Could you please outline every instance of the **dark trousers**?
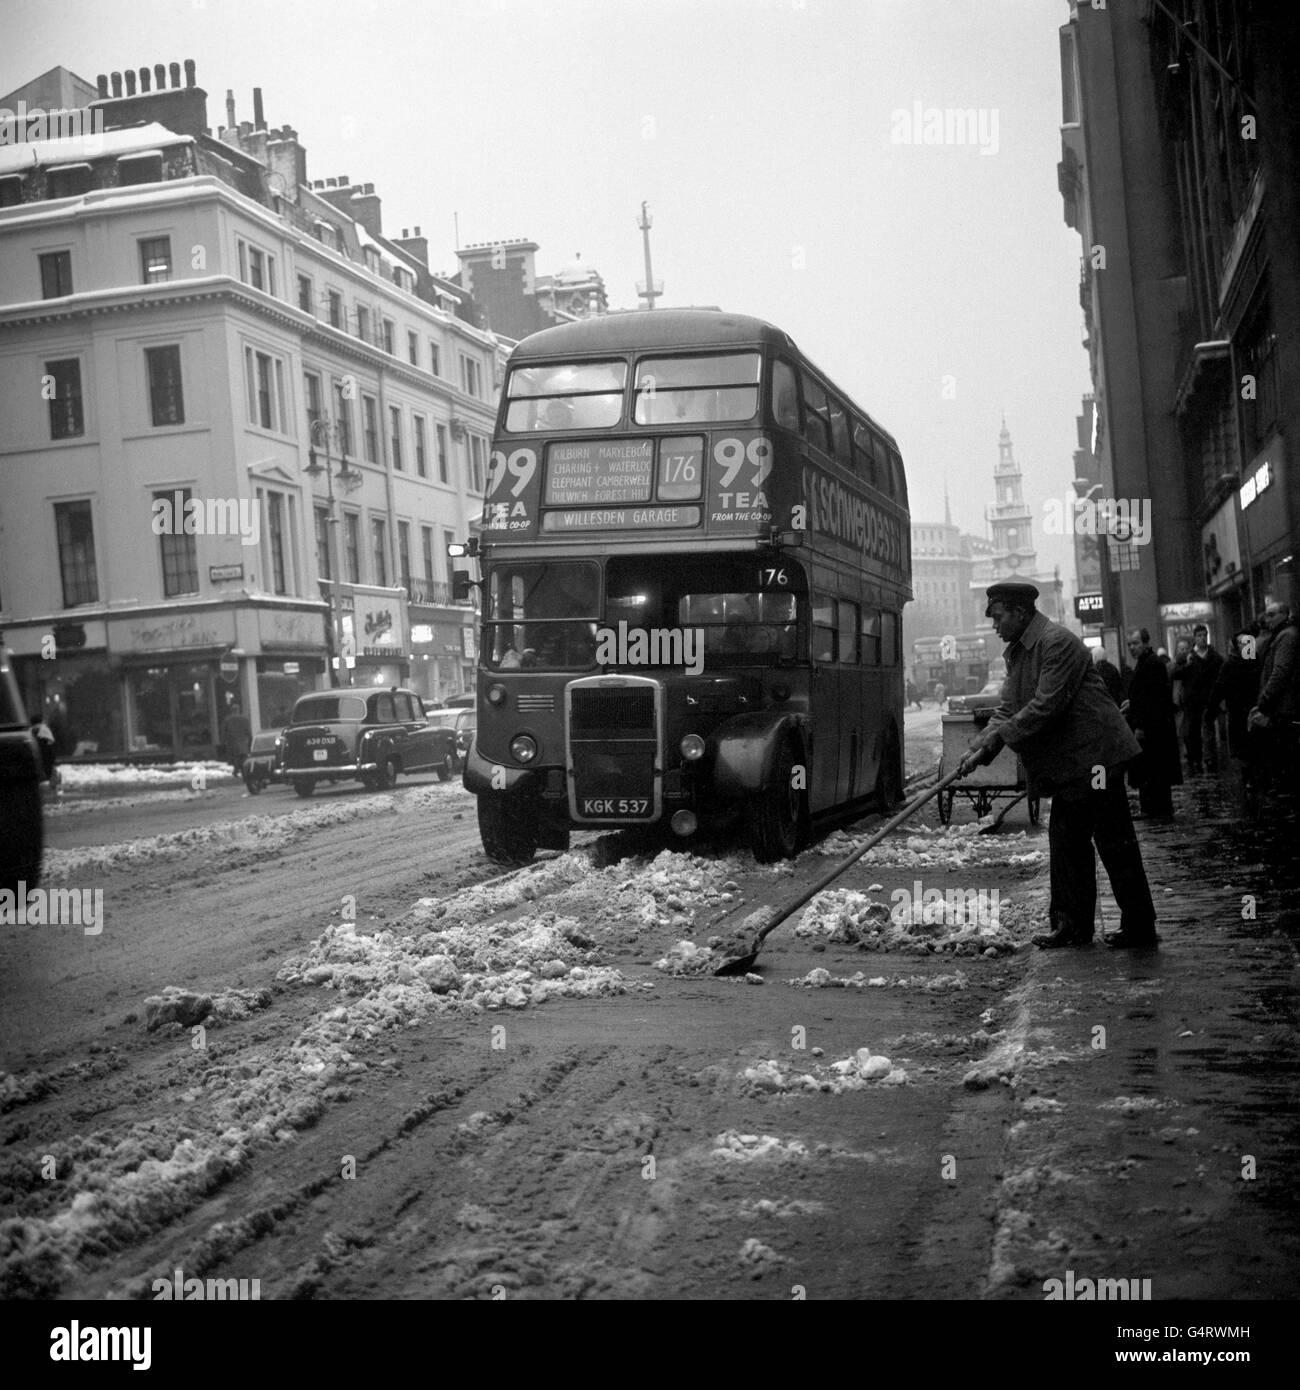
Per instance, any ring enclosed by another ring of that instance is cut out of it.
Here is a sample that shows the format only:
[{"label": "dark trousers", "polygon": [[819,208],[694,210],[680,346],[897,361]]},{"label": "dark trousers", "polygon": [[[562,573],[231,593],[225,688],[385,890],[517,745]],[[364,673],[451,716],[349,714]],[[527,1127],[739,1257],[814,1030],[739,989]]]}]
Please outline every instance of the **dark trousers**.
[{"label": "dark trousers", "polygon": [[1104,866],[1121,913],[1121,929],[1140,937],[1154,932],[1155,911],[1124,787],[1124,778],[1111,771],[1104,789],[1092,789],[1090,779],[1067,783],[1053,792],[1049,826],[1051,917],[1053,929],[1067,925],[1082,935],[1092,935],[1096,906],[1097,889],[1094,844]]},{"label": "dark trousers", "polygon": [[1215,723],[1207,715],[1207,709],[1204,703],[1191,702],[1184,705],[1183,712],[1185,723],[1184,744],[1189,770],[1194,771],[1201,769],[1204,750],[1213,765],[1217,758],[1217,735]]}]

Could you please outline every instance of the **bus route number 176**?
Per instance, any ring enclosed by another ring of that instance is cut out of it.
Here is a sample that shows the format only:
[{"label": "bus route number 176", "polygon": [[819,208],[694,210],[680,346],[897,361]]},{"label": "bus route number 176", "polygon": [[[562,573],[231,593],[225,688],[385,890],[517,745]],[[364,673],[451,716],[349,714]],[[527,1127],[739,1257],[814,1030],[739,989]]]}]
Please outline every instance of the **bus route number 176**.
[{"label": "bus route number 176", "polygon": [[647,814],[649,807],[649,798],[583,798],[582,803],[582,812],[584,816],[639,816]]}]

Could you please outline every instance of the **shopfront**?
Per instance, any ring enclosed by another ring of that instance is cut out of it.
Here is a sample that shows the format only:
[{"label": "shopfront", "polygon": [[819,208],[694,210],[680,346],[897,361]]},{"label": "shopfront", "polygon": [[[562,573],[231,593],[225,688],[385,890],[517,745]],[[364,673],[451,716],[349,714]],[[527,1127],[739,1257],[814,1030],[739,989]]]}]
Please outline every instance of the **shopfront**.
[{"label": "shopfront", "polygon": [[1300,602],[1295,576],[1294,551],[1297,539],[1288,511],[1286,470],[1288,465],[1284,440],[1275,435],[1245,470],[1244,481],[1237,494],[1242,520],[1242,537],[1251,572],[1251,586],[1254,616],[1258,616],[1270,601],[1289,603],[1294,610]]},{"label": "shopfront", "polygon": [[355,665],[351,673],[351,684],[358,686],[408,686],[411,678],[411,668],[408,607],[405,590],[353,585],[345,586],[344,607],[342,622],[344,653],[355,653]]},{"label": "shopfront", "polygon": [[431,605],[411,605],[412,685],[429,704],[440,704],[453,695],[474,690],[473,661],[465,654],[472,649],[473,630],[465,620],[464,612]]}]

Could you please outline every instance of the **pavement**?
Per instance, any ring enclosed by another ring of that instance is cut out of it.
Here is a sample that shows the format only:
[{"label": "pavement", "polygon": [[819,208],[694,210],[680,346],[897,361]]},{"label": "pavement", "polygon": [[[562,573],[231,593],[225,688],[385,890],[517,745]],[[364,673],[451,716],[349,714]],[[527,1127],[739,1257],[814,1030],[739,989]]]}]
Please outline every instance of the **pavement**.
[{"label": "pavement", "polygon": [[[1153,1299],[1292,1298],[1300,1248],[1294,1175],[1300,1071],[1297,938],[1300,933],[1300,873],[1294,801],[1266,800],[1254,817],[1247,811],[1238,782],[1198,776],[1175,791],[1175,820],[1138,822],[1139,837],[1159,916],[1160,948],[1140,952],[1094,947],[1036,951],[999,1047],[966,1078],[973,1090],[1005,1083],[1013,1092],[1015,1116],[1007,1132],[987,1297],[1033,1298],[1051,1277],[1151,1279]],[[1118,912],[1099,865],[1105,930],[1118,928]],[[1037,886],[1046,919],[1046,881]]]}]

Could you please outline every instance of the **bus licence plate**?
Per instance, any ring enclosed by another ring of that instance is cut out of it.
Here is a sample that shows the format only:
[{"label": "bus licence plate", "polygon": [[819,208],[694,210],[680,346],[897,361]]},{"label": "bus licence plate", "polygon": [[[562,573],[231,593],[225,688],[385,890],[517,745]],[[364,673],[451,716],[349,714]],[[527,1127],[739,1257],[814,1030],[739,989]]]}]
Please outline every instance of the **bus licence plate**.
[{"label": "bus licence plate", "polygon": [[635,817],[648,815],[650,804],[649,798],[582,798],[582,815],[593,817]]}]

